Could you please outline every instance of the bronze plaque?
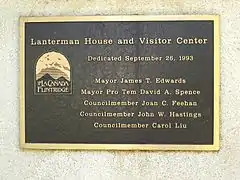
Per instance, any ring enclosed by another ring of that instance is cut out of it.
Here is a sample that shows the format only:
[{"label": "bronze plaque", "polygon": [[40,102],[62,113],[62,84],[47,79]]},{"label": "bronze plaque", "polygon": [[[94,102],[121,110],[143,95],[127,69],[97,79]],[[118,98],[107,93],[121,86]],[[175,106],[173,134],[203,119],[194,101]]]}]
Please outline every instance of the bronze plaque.
[{"label": "bronze plaque", "polygon": [[219,150],[219,91],[220,87],[219,36],[219,17],[214,15],[188,16],[182,16],[93,16],[71,17],[26,17],[20,18],[20,62],[21,66],[20,75],[20,129],[21,133],[20,144],[22,148],[39,149],[75,149],[128,150]]}]

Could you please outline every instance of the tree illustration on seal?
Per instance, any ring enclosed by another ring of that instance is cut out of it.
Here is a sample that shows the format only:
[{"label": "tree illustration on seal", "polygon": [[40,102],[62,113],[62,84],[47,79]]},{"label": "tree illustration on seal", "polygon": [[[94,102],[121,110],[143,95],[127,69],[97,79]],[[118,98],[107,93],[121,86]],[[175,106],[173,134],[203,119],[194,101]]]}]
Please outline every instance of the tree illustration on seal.
[{"label": "tree illustration on seal", "polygon": [[59,53],[55,52],[50,52],[43,54],[38,60],[36,66],[36,80],[38,80],[43,77],[45,76],[49,76],[54,79],[56,80],[59,79],[70,81],[70,66],[68,61],[66,57],[63,55]]}]

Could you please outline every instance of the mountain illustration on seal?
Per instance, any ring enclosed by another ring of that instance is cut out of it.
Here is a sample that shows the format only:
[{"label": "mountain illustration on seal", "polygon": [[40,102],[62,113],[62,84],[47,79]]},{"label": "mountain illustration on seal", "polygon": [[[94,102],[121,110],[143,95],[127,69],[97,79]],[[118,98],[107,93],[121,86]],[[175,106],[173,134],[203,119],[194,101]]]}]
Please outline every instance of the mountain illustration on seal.
[{"label": "mountain illustration on seal", "polygon": [[50,79],[52,78],[56,80],[65,80],[70,81],[70,66],[68,61],[65,56],[59,53],[55,52],[50,52],[43,54],[38,60],[36,66],[36,80],[40,80],[43,76],[45,80],[46,78]]}]

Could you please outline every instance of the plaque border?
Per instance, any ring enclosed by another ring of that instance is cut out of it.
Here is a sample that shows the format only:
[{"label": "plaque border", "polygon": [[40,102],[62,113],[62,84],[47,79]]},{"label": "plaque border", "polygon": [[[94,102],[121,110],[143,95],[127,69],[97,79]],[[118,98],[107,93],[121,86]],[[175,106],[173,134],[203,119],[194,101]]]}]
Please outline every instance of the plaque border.
[{"label": "plaque border", "polygon": [[[60,149],[64,150],[68,149],[83,150],[146,150],[153,151],[158,150],[197,151],[218,151],[220,148],[220,80],[220,16],[218,15],[125,15],[119,15],[115,16],[63,16],[41,17],[20,17],[20,82],[20,148],[25,149]],[[25,65],[25,23],[30,22],[74,22],[81,21],[79,22],[116,21],[203,21],[206,20],[213,21],[214,25],[214,92],[214,109],[213,107],[214,115],[214,120],[213,145],[196,145],[192,144],[187,145],[175,144],[107,144],[73,144],[39,143],[26,143],[25,138]]]}]

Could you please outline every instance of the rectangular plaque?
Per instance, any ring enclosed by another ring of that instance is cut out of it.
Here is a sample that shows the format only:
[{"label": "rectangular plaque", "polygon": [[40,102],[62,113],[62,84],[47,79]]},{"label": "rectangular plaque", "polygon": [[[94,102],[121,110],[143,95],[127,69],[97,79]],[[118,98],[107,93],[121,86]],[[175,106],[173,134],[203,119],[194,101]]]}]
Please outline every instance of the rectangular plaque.
[{"label": "rectangular plaque", "polygon": [[188,16],[182,16],[93,16],[71,17],[24,17],[20,19],[20,50],[21,54],[20,83],[20,144],[22,148],[39,149],[87,149],[116,150],[219,150],[219,91],[220,87],[219,36],[219,17],[214,15]]}]

